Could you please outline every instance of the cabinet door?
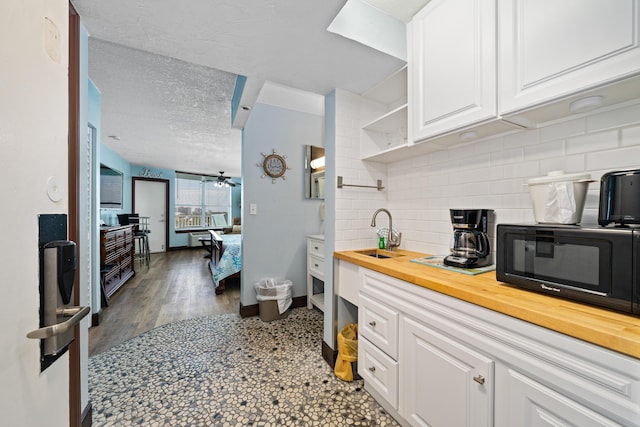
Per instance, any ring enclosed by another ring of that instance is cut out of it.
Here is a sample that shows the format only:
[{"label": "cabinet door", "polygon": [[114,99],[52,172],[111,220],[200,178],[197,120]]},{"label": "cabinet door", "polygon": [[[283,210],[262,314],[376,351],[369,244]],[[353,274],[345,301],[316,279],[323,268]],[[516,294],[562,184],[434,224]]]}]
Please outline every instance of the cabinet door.
[{"label": "cabinet door", "polygon": [[640,37],[638,0],[534,0],[507,0],[500,3],[499,15],[500,35],[499,53],[500,61],[500,112],[504,114],[565,96],[640,72]]},{"label": "cabinet door", "polygon": [[511,427],[546,426],[563,426],[598,427],[607,426],[611,427],[620,425],[569,398],[512,369],[508,369],[507,375],[508,389],[508,404],[504,409],[505,421],[504,425]]},{"label": "cabinet door", "polygon": [[409,59],[411,87],[409,94],[412,134],[412,138],[416,142],[466,126],[496,117],[496,43],[495,0],[433,0],[414,16],[411,26],[412,55]]},{"label": "cabinet door", "polygon": [[492,426],[493,420],[494,361],[454,340],[422,324],[404,317],[401,325],[400,374],[400,414],[413,425],[434,427],[467,426],[471,427]]}]

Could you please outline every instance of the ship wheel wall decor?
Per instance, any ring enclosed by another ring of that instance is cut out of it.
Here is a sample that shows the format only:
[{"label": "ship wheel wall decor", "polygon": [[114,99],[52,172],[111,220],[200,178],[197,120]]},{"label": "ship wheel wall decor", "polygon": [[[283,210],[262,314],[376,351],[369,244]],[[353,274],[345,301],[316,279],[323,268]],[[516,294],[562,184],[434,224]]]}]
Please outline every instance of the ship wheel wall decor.
[{"label": "ship wheel wall decor", "polygon": [[274,148],[272,154],[261,153],[263,157],[263,161],[256,166],[263,168],[264,173],[261,178],[270,177],[272,180],[272,184],[276,182],[277,178],[283,178],[281,179],[286,180],[285,172],[290,169],[286,163],[286,156],[277,154],[276,150]]}]

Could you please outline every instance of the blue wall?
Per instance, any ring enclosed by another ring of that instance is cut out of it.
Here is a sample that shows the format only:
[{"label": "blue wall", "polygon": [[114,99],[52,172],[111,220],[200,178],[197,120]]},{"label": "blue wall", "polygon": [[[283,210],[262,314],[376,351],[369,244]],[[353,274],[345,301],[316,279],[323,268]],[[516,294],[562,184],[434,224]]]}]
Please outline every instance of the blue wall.
[{"label": "blue wall", "polygon": [[[324,117],[263,104],[257,102],[244,128],[242,150],[243,186],[242,218],[243,224],[243,260],[241,304],[246,305],[256,304],[254,283],[264,278],[285,278],[293,281],[292,297],[306,295],[306,236],[320,233],[322,226],[319,214],[320,200],[305,199],[304,174],[305,144],[323,146]],[[286,180],[278,179],[275,184],[268,178],[260,178],[263,174],[262,168],[257,166],[263,159],[262,153],[270,154],[274,148],[281,155],[286,155],[287,165],[291,168],[286,173]],[[250,215],[250,204],[256,204],[258,214]]]}]

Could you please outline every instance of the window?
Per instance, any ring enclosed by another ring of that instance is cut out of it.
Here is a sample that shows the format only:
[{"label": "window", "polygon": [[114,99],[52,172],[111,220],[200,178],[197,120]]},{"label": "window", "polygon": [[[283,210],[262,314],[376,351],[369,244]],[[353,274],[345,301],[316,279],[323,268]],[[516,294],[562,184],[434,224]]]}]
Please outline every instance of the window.
[{"label": "window", "polygon": [[220,228],[231,226],[231,187],[224,185],[219,185],[214,177],[181,173],[176,173],[175,190],[175,230]]}]

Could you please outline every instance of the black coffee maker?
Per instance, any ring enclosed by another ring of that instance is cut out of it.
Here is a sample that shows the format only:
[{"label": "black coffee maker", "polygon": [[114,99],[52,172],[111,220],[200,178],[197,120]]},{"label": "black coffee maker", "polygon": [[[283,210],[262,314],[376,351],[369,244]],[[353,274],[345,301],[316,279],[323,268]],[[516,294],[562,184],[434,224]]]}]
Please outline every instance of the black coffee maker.
[{"label": "black coffee maker", "polygon": [[474,268],[487,266],[492,264],[491,254],[488,236],[487,237],[488,221],[488,212],[491,210],[483,209],[450,209],[450,216],[454,231],[451,247],[451,254],[445,257],[443,261],[445,265],[463,268]]}]

